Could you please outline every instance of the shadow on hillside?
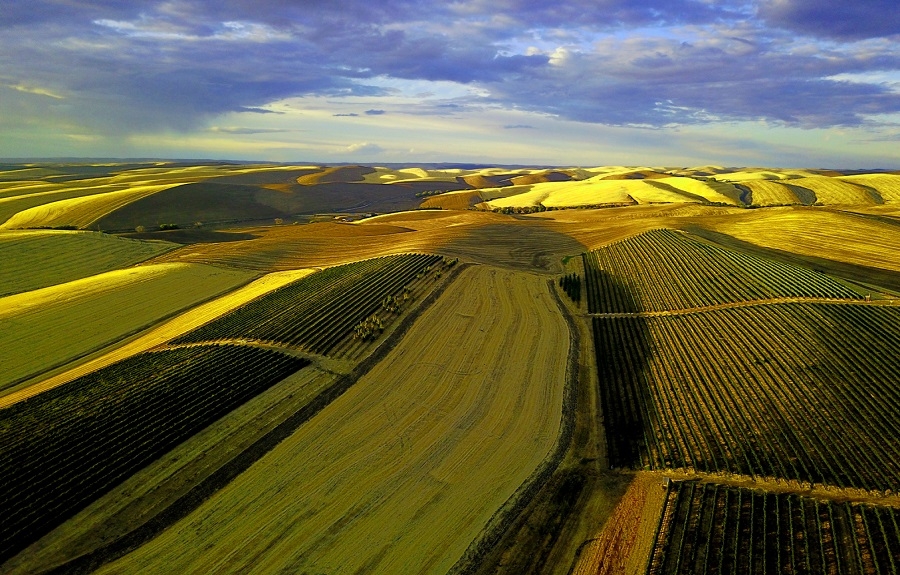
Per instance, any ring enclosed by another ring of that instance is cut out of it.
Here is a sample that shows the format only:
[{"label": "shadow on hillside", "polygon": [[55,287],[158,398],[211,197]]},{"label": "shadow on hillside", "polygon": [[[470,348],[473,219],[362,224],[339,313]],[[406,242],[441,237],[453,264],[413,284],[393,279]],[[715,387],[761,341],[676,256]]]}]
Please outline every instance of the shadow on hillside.
[{"label": "shadow on hillside", "polygon": [[615,317],[594,316],[592,320],[595,354],[597,363],[600,407],[604,435],[606,440],[608,464],[610,468],[628,467],[639,468],[648,463],[646,448],[645,435],[651,432],[649,423],[654,417],[649,379],[648,365],[653,353],[652,339],[647,319],[636,315],[643,311],[640,299],[625,282],[604,270],[596,270],[588,280],[587,293],[592,310],[604,313],[623,314]]},{"label": "shadow on hillside", "polygon": [[506,224],[501,223],[469,228],[465,234],[456,235],[445,245],[441,247],[441,252],[487,264],[533,272],[558,273],[562,271],[562,260],[565,256],[586,251],[587,247],[568,235],[552,230],[545,226],[523,220]]},{"label": "shadow on hillside", "polygon": [[857,283],[871,284],[895,291],[900,291],[900,273],[891,270],[871,267],[835,260],[765,247],[744,241],[724,233],[711,230],[699,225],[684,225],[681,229],[725,247],[745,252],[760,257],[800,266]]}]

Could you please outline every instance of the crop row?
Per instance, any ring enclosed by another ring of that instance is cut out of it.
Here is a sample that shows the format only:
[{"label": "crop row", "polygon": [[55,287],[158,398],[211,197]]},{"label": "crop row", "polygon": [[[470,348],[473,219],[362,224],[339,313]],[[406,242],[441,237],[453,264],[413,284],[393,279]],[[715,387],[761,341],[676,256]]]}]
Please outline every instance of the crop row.
[{"label": "crop row", "polygon": [[306,360],[259,348],[215,345],[182,348],[139,354],[0,411],[0,562],[5,560],[141,468],[252,397],[308,364]]},{"label": "crop row", "polygon": [[587,296],[590,313],[619,313],[689,309],[726,303],[784,298],[840,298],[859,299],[859,295],[829,277],[811,270],[757,257],[692,239],[687,234],[667,229],[657,229],[621,241],[583,255],[587,281]]},{"label": "crop row", "polygon": [[[353,334],[356,326],[379,311],[393,313],[396,308],[393,304],[413,287],[433,266],[442,265],[440,256],[417,254],[405,254],[368,260],[326,269],[301,279],[249,303],[220,318],[177,339],[177,343],[212,341],[224,339],[250,339],[298,346],[315,353],[328,354]],[[388,310],[383,303],[388,300],[392,301]]]},{"label": "crop row", "polygon": [[594,318],[593,324],[610,464],[616,466],[693,469],[698,471],[734,473],[873,490],[900,490],[900,378],[896,371],[897,350],[900,346],[900,308],[855,304],[812,304],[790,303],[704,311],[679,316]]},{"label": "crop row", "polygon": [[692,482],[671,482],[661,524],[647,571],[647,575],[710,574],[756,575],[775,574],[888,574],[900,572],[900,509],[866,504],[836,503],[793,494],[769,493],[750,489]]}]

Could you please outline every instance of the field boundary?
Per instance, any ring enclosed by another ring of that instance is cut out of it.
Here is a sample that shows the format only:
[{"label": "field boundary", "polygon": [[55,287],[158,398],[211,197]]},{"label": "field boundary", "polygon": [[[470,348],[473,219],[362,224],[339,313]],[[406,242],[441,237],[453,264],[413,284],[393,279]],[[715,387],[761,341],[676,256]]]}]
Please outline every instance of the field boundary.
[{"label": "field boundary", "polygon": [[569,348],[567,359],[561,423],[556,445],[553,451],[492,516],[482,531],[448,572],[454,575],[473,575],[482,571],[490,554],[502,540],[505,534],[518,532],[522,527],[521,522],[527,519],[531,503],[537,499],[542,490],[550,489],[553,483],[549,481],[552,475],[557,472],[569,451],[574,434],[580,353],[579,333],[572,317],[565,306],[554,286],[556,280],[550,279],[547,283],[549,290],[566,322],[569,333]]},{"label": "field boundary", "polygon": [[109,543],[47,571],[48,574],[86,574],[125,555],[151,540],[177,521],[187,516],[218,491],[224,487],[345,392],[382,360],[409,330],[421,313],[431,306],[458,277],[461,272],[472,264],[460,262],[449,271],[445,280],[434,288],[428,296],[419,302],[385,339],[349,373],[340,377],[305,406],[283,421],[240,453],[235,456],[139,527]]},{"label": "field boundary", "polygon": [[[91,361],[112,353],[144,335],[191,310],[237,291],[260,279],[265,274],[256,274],[232,287],[211,295],[195,303],[169,313],[130,331],[113,341],[98,345],[72,358],[54,364],[41,371],[24,376],[12,382],[0,391],[0,409],[6,408],[19,402],[69,382],[80,376],[75,374],[69,379],[54,382],[51,386],[43,386],[44,382],[75,369]],[[229,269],[228,267],[218,264],[200,264],[221,269]],[[146,261],[135,266],[144,265]]]},{"label": "field boundary", "polygon": [[869,301],[838,298],[769,298],[771,299],[734,302],[728,302],[714,305],[677,309],[653,311],[627,312],[606,312],[586,313],[586,317],[607,318],[616,318],[635,317],[640,318],[676,316],[727,309],[784,304],[802,304],[807,303],[837,305],[853,305],[886,306],[896,305],[893,300],[879,300]]}]

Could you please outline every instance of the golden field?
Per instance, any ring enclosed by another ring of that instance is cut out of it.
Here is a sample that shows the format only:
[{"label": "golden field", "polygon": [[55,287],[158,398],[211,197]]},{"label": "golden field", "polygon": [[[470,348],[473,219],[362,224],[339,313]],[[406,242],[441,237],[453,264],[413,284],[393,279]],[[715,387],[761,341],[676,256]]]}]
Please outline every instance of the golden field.
[{"label": "golden field", "polygon": [[[174,340],[251,302],[344,264],[398,254],[440,255],[424,287],[397,291],[367,321],[386,325],[371,338],[354,342],[353,358],[309,351],[286,342],[231,338],[232,345],[262,347],[309,360],[307,367],[264,391],[134,474],[0,564],[0,573],[38,573],[88,556],[99,573],[303,573],[644,573],[653,550],[668,492],[661,490],[668,470],[610,469],[608,431],[592,322],[608,317],[589,309],[585,293],[573,302],[559,284],[565,274],[588,280],[581,255],[660,227],[685,232],[696,242],[823,274],[886,309],[900,296],[900,174],[710,166],[695,167],[461,168],[456,167],[139,164],[25,166],[0,174],[0,416],[142,352],[191,346]],[[671,476],[799,494],[804,485],[678,468]],[[816,496],[897,508],[897,498],[883,493],[816,485]],[[810,348],[805,373],[840,363]],[[132,532],[148,534],[125,551],[112,548]],[[361,306],[367,294],[348,291],[341,305]],[[659,352],[673,372],[688,373],[691,368]],[[204,495],[175,513],[181,498],[200,489]],[[237,470],[212,488],[209,483],[221,469]],[[660,371],[659,359],[646,359],[647,369]],[[685,257],[675,248],[666,258]]]}]

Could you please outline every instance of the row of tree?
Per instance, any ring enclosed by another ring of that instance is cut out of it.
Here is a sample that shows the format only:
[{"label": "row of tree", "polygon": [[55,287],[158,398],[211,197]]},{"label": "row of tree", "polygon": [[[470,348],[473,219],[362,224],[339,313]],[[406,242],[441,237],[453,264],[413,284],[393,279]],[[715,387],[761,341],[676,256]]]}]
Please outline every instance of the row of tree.
[{"label": "row of tree", "polygon": [[580,303],[581,297],[581,279],[579,275],[575,273],[571,273],[563,276],[560,278],[559,283],[560,287],[565,291],[574,302]]}]

